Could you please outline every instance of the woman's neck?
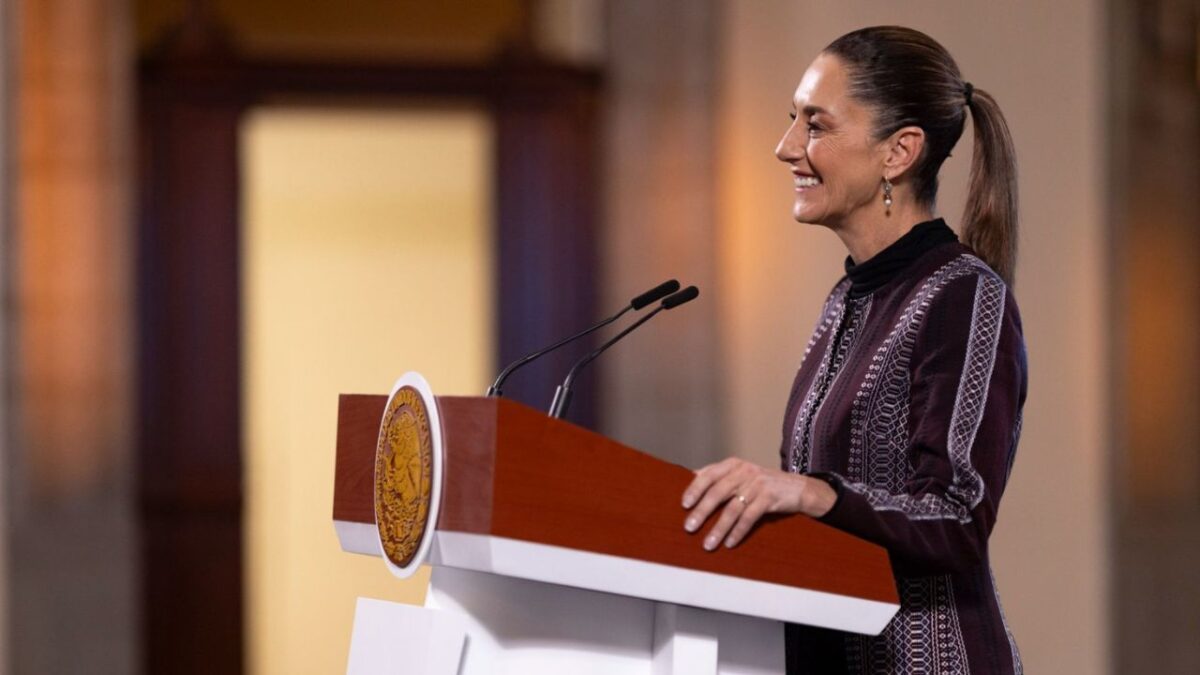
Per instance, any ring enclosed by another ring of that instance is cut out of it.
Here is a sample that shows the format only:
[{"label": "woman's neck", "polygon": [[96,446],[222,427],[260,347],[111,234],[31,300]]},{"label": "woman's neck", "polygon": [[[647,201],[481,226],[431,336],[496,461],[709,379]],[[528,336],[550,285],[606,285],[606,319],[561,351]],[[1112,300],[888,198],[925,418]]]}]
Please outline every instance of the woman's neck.
[{"label": "woman's neck", "polygon": [[896,241],[917,224],[934,218],[930,209],[914,205],[908,208],[901,208],[898,204],[894,204],[889,215],[885,214],[882,204],[877,212],[862,220],[833,229],[842,241],[855,264],[860,264],[870,259]]}]

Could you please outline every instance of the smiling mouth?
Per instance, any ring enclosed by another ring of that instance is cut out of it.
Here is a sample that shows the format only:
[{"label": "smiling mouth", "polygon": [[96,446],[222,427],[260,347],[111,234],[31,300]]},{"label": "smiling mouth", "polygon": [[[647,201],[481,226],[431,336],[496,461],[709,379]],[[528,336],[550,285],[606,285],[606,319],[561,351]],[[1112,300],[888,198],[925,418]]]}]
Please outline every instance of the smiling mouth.
[{"label": "smiling mouth", "polygon": [[820,186],[822,183],[820,179],[814,176],[795,176],[794,183],[796,191],[803,191]]}]

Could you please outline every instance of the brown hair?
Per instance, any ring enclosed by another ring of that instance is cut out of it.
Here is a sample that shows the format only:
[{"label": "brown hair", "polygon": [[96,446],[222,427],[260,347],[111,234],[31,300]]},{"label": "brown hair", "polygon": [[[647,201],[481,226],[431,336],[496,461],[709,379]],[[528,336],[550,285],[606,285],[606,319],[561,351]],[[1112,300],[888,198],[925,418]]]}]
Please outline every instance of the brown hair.
[{"label": "brown hair", "polygon": [[974,151],[971,164],[968,196],[962,220],[964,241],[1009,284],[1013,283],[1017,252],[1017,192],[1015,155],[1007,124],[993,96],[964,82],[953,58],[938,42],[920,31],[900,26],[874,26],[853,31],[832,42],[823,52],[840,58],[849,70],[850,95],[872,109],[876,115],[875,139],[882,140],[904,126],[919,126],[925,133],[926,143],[912,173],[913,189],[917,202],[932,209],[936,201],[939,169],[963,133],[968,108],[974,121]]}]

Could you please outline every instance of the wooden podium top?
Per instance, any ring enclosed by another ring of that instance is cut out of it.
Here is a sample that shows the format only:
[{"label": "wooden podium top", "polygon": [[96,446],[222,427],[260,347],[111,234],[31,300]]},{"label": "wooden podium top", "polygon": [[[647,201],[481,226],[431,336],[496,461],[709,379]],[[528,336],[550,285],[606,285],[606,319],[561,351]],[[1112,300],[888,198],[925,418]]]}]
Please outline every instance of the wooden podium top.
[{"label": "wooden podium top", "polygon": [[[893,604],[899,603],[886,550],[801,515],[765,519],[739,546],[705,551],[700,545],[715,516],[698,532],[690,535],[682,528],[686,513],[679,501],[694,472],[620,444],[605,437],[507,399],[437,396],[445,437],[445,474],[437,532],[485,535],[631,559],[667,566]],[[376,440],[387,397],[378,395],[342,395],[340,399],[333,520],[374,525],[373,478]]]}]

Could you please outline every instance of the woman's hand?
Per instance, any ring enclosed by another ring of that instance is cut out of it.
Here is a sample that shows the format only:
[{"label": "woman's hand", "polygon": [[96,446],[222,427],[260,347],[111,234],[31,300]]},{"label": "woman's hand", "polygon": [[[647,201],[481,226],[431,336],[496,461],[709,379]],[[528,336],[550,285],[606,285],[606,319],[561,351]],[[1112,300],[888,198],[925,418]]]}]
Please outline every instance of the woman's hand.
[{"label": "woman's hand", "polygon": [[784,514],[797,513],[818,517],[829,511],[836,500],[836,493],[825,481],[807,476],[765,468],[739,458],[730,458],[697,470],[696,477],[683,494],[683,508],[691,509],[684,526],[688,532],[696,532],[718,507],[725,505],[718,520],[704,541],[704,549],[713,550],[724,540],[725,547],[735,547],[764,515],[772,513]]}]

